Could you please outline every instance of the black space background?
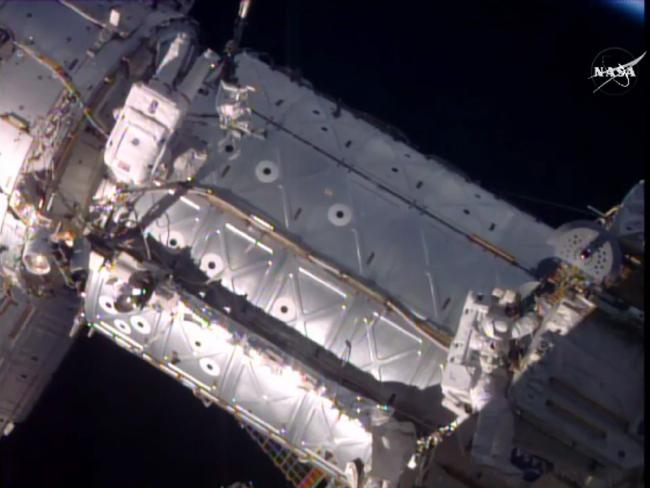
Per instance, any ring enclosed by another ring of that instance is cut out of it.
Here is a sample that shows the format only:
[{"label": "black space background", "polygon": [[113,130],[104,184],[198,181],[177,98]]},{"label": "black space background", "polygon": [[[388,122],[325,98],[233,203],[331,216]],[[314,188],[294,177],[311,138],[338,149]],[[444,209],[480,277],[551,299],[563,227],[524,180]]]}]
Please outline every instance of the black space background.
[{"label": "black space background", "polygon": [[[584,209],[588,203],[606,211],[644,174],[646,90],[640,82],[633,91],[618,97],[593,95],[589,72],[592,59],[604,47],[621,46],[638,55],[645,50],[642,23],[592,2],[479,0],[456,1],[296,0],[256,0],[253,5],[244,45],[270,53],[277,63],[298,66],[316,88],[403,130],[420,150],[443,157],[494,192],[505,196],[554,226],[582,215],[525,200],[511,195],[545,199]],[[229,416],[214,407],[206,409],[186,388],[100,337],[78,340],[28,421],[0,443],[0,487],[5,488],[40,487],[218,487],[239,480],[253,480],[258,487],[285,487],[282,476]],[[204,28],[204,41],[212,47],[221,47],[230,34],[237,1],[199,0],[193,12]],[[641,64],[641,81],[649,75],[646,58]]]}]

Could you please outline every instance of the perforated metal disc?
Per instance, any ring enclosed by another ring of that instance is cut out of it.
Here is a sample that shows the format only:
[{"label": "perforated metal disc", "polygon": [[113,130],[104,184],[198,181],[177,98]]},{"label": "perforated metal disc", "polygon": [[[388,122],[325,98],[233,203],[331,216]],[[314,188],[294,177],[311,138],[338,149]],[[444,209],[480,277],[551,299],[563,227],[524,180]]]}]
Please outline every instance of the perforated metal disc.
[{"label": "perforated metal disc", "polygon": [[[607,231],[594,222],[586,221],[580,221],[565,225],[559,228],[551,241],[554,247],[556,256],[564,261],[577,267],[585,274],[598,282],[617,272],[621,263],[621,255],[617,239],[612,235],[607,235]],[[583,256],[583,250],[600,237],[604,237],[605,241],[589,256]]]}]

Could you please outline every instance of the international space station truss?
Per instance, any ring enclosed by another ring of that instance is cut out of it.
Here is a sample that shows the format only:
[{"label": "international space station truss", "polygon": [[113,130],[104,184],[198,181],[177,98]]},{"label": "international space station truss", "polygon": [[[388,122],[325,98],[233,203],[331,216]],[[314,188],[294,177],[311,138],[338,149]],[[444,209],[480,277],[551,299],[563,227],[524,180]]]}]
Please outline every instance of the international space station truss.
[{"label": "international space station truss", "polygon": [[[565,340],[539,338],[560,321],[565,332],[593,330],[576,345],[598,356],[605,337],[612,334],[611,317],[630,326],[632,336],[621,338],[616,354],[628,357],[630,369],[643,364],[643,347],[635,338],[644,308],[619,289],[643,268],[642,182],[617,209],[597,222],[580,222],[556,231],[468,180],[445,163],[417,152],[390,132],[238,46],[250,2],[242,1],[234,40],[220,54],[199,48],[196,24],[186,15],[191,2],[61,2],[0,2],[0,269],[5,292],[0,304],[0,427],[6,434],[26,416],[77,334],[85,325],[178,380],[207,405],[215,404],[236,416],[263,446],[309,468],[292,482],[369,486],[430,486],[432,476],[446,476],[443,487],[465,482],[458,463],[469,473],[483,465],[494,471],[481,486],[518,486],[499,479],[514,470],[519,479],[554,472],[547,457],[557,444],[580,446],[562,477],[583,484],[588,477],[610,480],[636,474],[644,459],[635,431],[642,420],[641,375],[628,376],[629,388],[610,390],[627,370],[618,368],[603,385],[574,393],[580,375],[564,378],[549,372],[540,384],[529,347],[566,349]],[[536,453],[537,464],[509,459],[505,468],[482,410],[508,423],[507,457],[513,447]],[[471,460],[466,450],[446,461],[434,458],[434,448],[472,424],[479,415]],[[556,391],[559,383],[573,392],[569,405],[549,396],[542,408],[525,390]],[[528,433],[521,442],[522,420],[554,432],[556,442]],[[597,326],[577,328],[587,315],[565,311],[607,309]],[[617,424],[583,411],[591,400],[618,419]],[[605,432],[605,445],[595,448],[589,445],[593,432]],[[577,370],[590,362],[574,351]],[[594,458],[607,475],[586,468]]]}]

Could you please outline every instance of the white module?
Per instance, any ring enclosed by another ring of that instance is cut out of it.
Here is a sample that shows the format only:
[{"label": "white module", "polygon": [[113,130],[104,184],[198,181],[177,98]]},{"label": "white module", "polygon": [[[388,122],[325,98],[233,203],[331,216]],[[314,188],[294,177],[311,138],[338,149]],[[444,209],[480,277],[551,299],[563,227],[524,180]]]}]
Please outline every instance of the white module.
[{"label": "white module", "polygon": [[444,396],[442,404],[461,419],[467,417],[471,411],[472,400],[470,394],[481,373],[479,357],[481,342],[477,337],[478,332],[475,327],[488,312],[488,306],[481,303],[473,292],[469,292],[461,318],[456,335],[448,353],[447,363],[442,374],[441,386]]},{"label": "white module", "polygon": [[135,83],[132,88],[120,113],[117,122],[110,135],[104,156],[105,162],[119,182],[137,185],[141,185],[158,166],[165,156],[170,138],[179,125],[186,110],[186,102],[179,97],[167,97],[152,87],[141,83]]}]

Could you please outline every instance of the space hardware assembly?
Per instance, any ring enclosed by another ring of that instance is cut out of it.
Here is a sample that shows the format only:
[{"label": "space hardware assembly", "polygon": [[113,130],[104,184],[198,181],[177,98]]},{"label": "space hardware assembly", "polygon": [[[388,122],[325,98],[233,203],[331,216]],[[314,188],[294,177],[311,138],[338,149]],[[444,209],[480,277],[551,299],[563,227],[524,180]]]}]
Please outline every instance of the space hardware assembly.
[{"label": "space hardware assembly", "polygon": [[0,432],[7,436],[24,422],[71,345],[82,334],[102,336],[177,380],[203,402],[229,411],[278,463],[295,487],[637,487],[643,484],[644,450],[643,344],[644,182],[639,182],[610,212],[553,229],[477,185],[440,160],[419,153],[377,123],[315,91],[309,83],[265,62],[257,53],[240,47],[251,2],[241,1],[232,40],[220,51],[200,45],[198,24],[188,16],[192,1],[58,1],[0,1]]}]

